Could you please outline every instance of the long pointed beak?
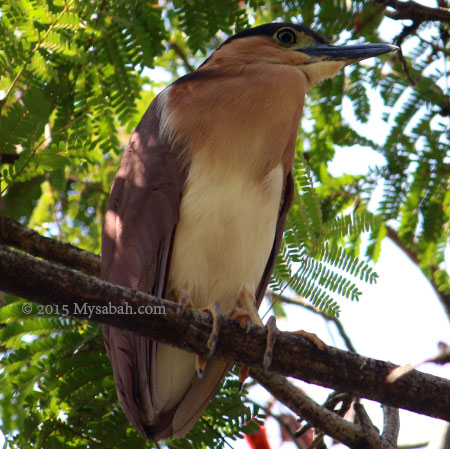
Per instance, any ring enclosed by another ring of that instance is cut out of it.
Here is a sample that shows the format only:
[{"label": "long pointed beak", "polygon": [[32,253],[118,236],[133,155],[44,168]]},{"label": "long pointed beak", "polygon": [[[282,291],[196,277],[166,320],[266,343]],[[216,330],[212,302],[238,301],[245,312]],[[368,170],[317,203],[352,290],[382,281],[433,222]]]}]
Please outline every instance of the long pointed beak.
[{"label": "long pointed beak", "polygon": [[355,61],[373,57],[396,51],[400,48],[398,46],[387,44],[379,43],[375,44],[345,45],[339,46],[324,44],[319,44],[304,48],[297,50],[308,55],[320,61],[343,60]]}]

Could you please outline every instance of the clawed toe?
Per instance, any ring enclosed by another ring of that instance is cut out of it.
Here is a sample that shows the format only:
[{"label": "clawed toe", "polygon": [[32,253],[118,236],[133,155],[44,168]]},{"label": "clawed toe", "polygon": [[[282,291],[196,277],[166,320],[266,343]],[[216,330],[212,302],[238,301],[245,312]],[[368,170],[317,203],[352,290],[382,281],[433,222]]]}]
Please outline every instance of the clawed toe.
[{"label": "clawed toe", "polygon": [[185,311],[187,307],[192,307],[192,304],[190,303],[188,295],[186,293],[182,293],[178,296],[177,303],[178,303],[176,312],[176,316],[177,318],[181,318],[184,314]]},{"label": "clawed toe", "polygon": [[264,355],[263,364],[264,370],[267,372],[270,365],[272,361],[274,347],[278,330],[276,324],[276,318],[272,315],[267,322],[266,326],[267,330],[267,334],[266,347]]},{"label": "clawed toe", "polygon": [[248,330],[248,327],[251,323],[251,315],[248,310],[242,308],[238,308],[233,310],[230,315],[230,318],[237,321],[242,329],[244,329]]},{"label": "clawed toe", "polygon": [[239,370],[239,391],[240,393],[243,389],[244,384],[249,375],[249,367],[245,365],[242,365]]},{"label": "clawed toe", "polygon": [[207,362],[207,360],[205,356],[201,354],[197,354],[195,360],[195,366],[197,374],[197,375],[200,379],[203,377]]},{"label": "clawed toe", "polygon": [[307,339],[309,341],[315,345],[318,349],[323,350],[325,349],[326,345],[316,334],[307,332],[303,330],[298,330],[300,331],[291,332],[292,334],[300,336]]},{"label": "clawed toe", "polygon": [[221,324],[222,326],[223,318],[219,304],[215,302],[212,309],[205,309],[212,314],[213,321],[212,330],[209,337],[207,342],[207,346],[209,350],[208,354],[208,358],[212,357],[215,351],[219,335]]}]

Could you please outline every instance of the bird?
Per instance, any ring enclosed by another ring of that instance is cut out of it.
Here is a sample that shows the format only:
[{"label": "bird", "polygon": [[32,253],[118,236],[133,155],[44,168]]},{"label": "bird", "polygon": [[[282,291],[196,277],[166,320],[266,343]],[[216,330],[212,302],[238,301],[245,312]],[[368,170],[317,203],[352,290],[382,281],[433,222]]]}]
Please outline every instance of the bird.
[{"label": "bird", "polygon": [[[238,309],[247,311],[252,322],[260,320],[256,312],[264,296],[280,247],[287,213],[292,204],[294,188],[293,168],[296,141],[306,94],[310,88],[335,75],[345,66],[372,57],[395,51],[397,47],[387,44],[332,45],[318,33],[301,24],[278,22],[248,28],[228,38],[195,70],[177,79],[155,97],[133,132],[112,185],[102,231],[101,279],[200,309],[214,310],[217,304],[224,315]],[[203,413],[229,366],[228,362],[208,358],[201,377],[195,355],[130,332],[104,325],[103,334],[112,367],[119,401],[128,419],[143,436],[154,441],[185,436]]]}]

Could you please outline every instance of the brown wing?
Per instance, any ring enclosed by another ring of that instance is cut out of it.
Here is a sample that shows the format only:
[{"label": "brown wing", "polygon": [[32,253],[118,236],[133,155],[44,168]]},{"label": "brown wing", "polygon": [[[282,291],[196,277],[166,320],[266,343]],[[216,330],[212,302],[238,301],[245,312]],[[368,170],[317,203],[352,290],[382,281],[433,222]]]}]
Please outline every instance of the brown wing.
[{"label": "brown wing", "polygon": [[[156,98],[147,110],[136,129],[124,154],[120,166],[113,183],[104,222],[102,239],[101,278],[107,281],[163,297],[167,280],[173,234],[178,220],[181,191],[185,176],[179,165],[177,156],[168,145],[159,140],[159,115],[158,98]],[[112,365],[119,400],[129,420],[146,436],[145,426],[154,424],[155,416],[151,392],[154,387],[149,371],[156,355],[156,343],[146,338],[105,325],[103,331],[105,341]]]},{"label": "brown wing", "polygon": [[292,204],[294,192],[294,184],[292,171],[288,173],[285,183],[283,197],[276,229],[274,244],[263,275],[258,287],[256,294],[256,306],[259,308],[270,281],[270,278],[273,271],[280,248],[282,240],[287,214]]}]

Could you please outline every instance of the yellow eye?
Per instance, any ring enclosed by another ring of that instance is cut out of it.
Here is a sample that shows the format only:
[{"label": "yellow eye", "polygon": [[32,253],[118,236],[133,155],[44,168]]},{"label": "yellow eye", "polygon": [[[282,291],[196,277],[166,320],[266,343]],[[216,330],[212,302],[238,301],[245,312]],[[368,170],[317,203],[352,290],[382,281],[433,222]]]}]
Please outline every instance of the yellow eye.
[{"label": "yellow eye", "polygon": [[283,28],[276,33],[276,37],[277,39],[282,45],[289,46],[293,45],[296,41],[296,35],[292,29],[287,28]]}]

